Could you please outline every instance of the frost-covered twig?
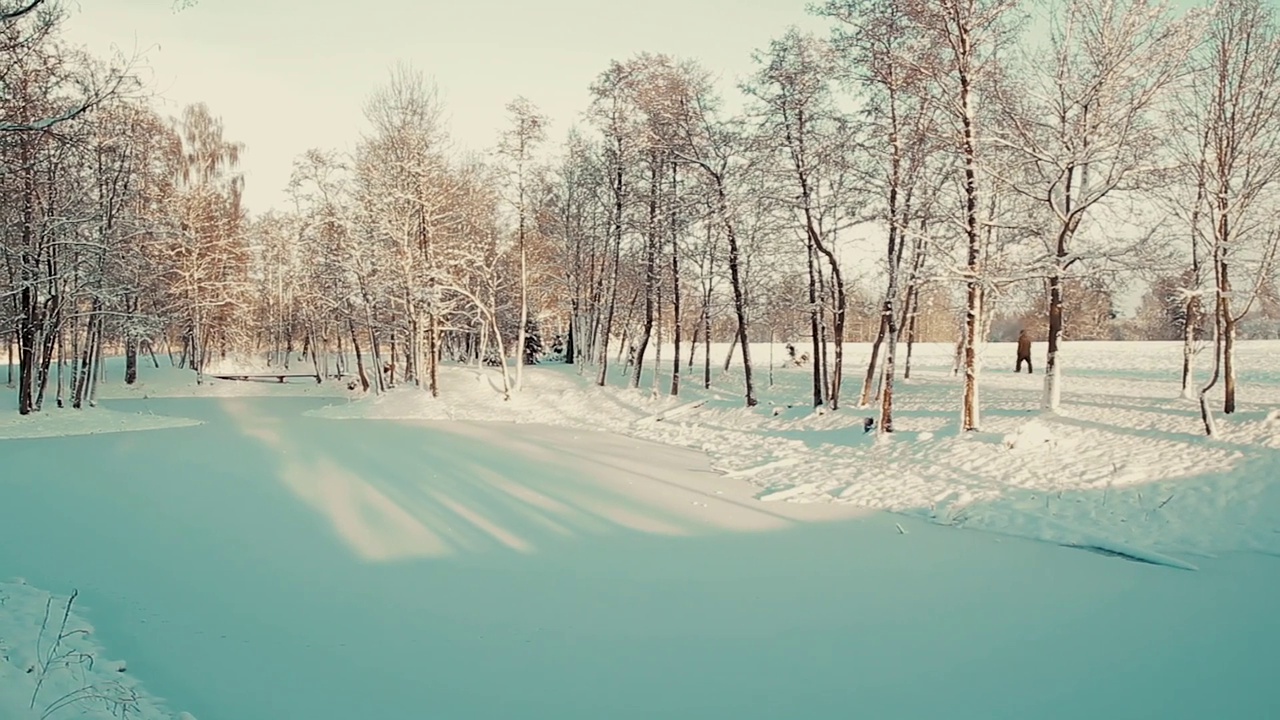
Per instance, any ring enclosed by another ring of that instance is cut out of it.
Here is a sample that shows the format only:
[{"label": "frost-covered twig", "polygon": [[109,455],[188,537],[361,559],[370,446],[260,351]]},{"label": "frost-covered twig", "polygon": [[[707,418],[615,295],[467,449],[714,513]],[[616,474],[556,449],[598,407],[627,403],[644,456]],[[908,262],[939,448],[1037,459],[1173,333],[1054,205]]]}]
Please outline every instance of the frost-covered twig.
[{"label": "frost-covered twig", "polygon": [[41,647],[48,626],[53,599],[51,595],[46,602],[45,610],[37,640],[37,660],[40,664],[38,678],[28,707],[34,709],[40,691],[52,668],[59,666],[69,669],[74,663],[92,670],[93,656],[70,650],[61,653],[63,641],[76,635],[88,634],[85,629],[67,630],[73,604],[78,596],[78,590],[73,590],[65,605],[63,614],[56,637],[47,653],[42,652]]},{"label": "frost-covered twig", "polygon": [[46,720],[59,711],[80,702],[101,701],[115,717],[125,718],[138,709],[140,699],[136,690],[114,681],[98,685],[88,685],[67,693],[50,703],[41,714],[41,720]]}]

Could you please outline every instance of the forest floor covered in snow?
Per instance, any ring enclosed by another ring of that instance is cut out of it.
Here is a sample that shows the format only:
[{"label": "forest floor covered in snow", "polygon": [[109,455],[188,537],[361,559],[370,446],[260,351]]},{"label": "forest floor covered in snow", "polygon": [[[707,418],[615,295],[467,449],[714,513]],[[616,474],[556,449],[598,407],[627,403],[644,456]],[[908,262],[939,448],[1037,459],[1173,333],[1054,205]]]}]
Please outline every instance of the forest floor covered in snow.
[{"label": "forest floor covered in snow", "polygon": [[[343,383],[195,381],[190,372],[143,366],[137,386],[123,386],[114,363],[93,410],[50,412],[0,430],[0,719],[190,718],[251,720],[434,717],[672,717],[733,718],[865,716],[902,718],[1265,717],[1280,713],[1273,681],[1280,631],[1272,606],[1280,587],[1280,443],[1271,412],[1280,402],[1280,343],[1241,343],[1241,407],[1213,441],[1201,437],[1194,403],[1177,398],[1178,347],[1168,343],[1071,345],[1062,412],[1038,410],[1042,376],[1013,375],[1011,346],[988,347],[982,433],[957,433],[960,381],[950,374],[950,347],[919,347],[912,381],[899,387],[898,433],[879,441],[861,430],[867,410],[813,411],[805,368],[768,369],[769,347],[756,347],[761,406],[745,409],[730,375],[708,392],[687,381],[679,399],[629,388],[615,369],[602,389],[563,364],[527,368],[525,389],[504,402],[496,371],[446,367],[438,400],[410,387],[359,399]],[[845,397],[855,401],[866,347],[852,346]],[[227,363],[226,373],[262,369]]]}]

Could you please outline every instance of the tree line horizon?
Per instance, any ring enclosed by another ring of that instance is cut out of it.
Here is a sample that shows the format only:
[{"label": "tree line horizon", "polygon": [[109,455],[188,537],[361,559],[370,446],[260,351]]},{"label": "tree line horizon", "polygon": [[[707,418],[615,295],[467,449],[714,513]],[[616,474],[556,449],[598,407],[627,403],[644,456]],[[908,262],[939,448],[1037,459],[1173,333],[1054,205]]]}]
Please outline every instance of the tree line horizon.
[{"label": "tree line horizon", "polygon": [[[1062,404],[1063,343],[1094,339],[1161,339],[1182,341],[1181,393],[1197,401],[1206,434],[1238,405],[1234,347],[1239,338],[1280,336],[1275,256],[1280,239],[1280,40],[1276,8],[1262,0],[1225,0],[1184,10],[1151,0],[825,0],[809,8],[831,24],[825,36],[787,28],[753,55],[754,72],[734,89],[746,100],[741,113],[726,112],[723,89],[695,59],[641,52],[612,62],[597,75],[583,121],[555,145],[538,106],[521,96],[508,103],[506,125],[489,153],[452,152],[436,87],[419,69],[398,65],[364,103],[368,128],[352,153],[316,147],[296,159],[287,191],[294,208],[251,216],[243,206],[242,145],[225,137],[221,120],[201,103],[165,119],[150,104],[132,58],[98,59],[60,39],[66,8],[53,0],[0,0],[0,220],[3,224],[0,318],[20,414],[39,412],[50,395],[59,407],[92,405],[106,352],[124,353],[129,384],[137,378],[138,353],[165,347],[197,374],[225,353],[262,352],[279,362],[298,353],[348,363],[362,390],[378,394],[399,382],[439,395],[441,363],[465,362],[498,367],[506,396],[522,391],[530,336],[559,335],[564,359],[602,386],[619,361],[634,389],[650,367],[653,394],[678,395],[684,383],[713,384],[711,342],[732,344],[745,406],[759,401],[750,346],[760,342],[795,342],[812,358],[812,405],[874,407],[876,432],[893,433],[895,381],[908,376],[915,342],[953,342],[964,387],[960,428],[981,429],[979,346],[1027,331],[1045,342],[1043,408]],[[873,343],[853,400],[845,401],[845,342]],[[1118,318],[1113,296],[1132,282],[1147,288],[1135,318]],[[1195,372],[1198,357],[1208,354],[1208,374]],[[872,263],[848,262],[851,248]]]}]

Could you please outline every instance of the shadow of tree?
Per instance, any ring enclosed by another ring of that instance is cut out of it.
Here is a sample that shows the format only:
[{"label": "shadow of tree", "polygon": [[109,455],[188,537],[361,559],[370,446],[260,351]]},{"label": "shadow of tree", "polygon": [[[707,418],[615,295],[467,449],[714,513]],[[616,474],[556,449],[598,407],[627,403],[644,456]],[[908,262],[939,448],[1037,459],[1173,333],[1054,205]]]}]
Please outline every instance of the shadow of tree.
[{"label": "shadow of tree", "polygon": [[[755,502],[745,484],[713,475],[705,455],[605,433],[572,431],[546,426],[467,422],[289,420],[259,414],[240,401],[226,400],[221,404],[241,433],[258,441],[277,457],[276,476],[295,496],[323,516],[346,545],[365,561],[387,561],[499,550],[530,553],[554,543],[624,532],[680,536],[779,529],[796,522],[796,513],[780,512]],[[378,436],[377,443],[346,441],[368,433]],[[845,517],[862,513],[848,506],[839,514]]]}]

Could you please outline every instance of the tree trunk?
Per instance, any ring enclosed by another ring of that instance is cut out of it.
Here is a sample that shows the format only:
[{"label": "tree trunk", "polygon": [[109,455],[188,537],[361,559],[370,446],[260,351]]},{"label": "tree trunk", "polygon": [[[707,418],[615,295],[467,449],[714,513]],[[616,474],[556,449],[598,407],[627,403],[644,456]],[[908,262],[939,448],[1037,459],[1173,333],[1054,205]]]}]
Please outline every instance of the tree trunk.
[{"label": "tree trunk", "polygon": [[[490,314],[490,319],[500,360],[499,367],[501,375],[503,381],[504,401],[509,400],[512,386],[506,362],[506,351],[497,319],[496,311]],[[518,350],[517,354],[522,354],[522,350]]]},{"label": "tree trunk", "polygon": [[[311,344],[312,348],[311,358],[316,374],[317,383],[321,383],[326,375],[325,371],[321,365],[321,354],[315,351],[314,336],[313,331],[308,330],[308,339]],[[327,366],[327,355],[326,353],[324,362]]]},{"label": "tree trunk", "polygon": [[[911,322],[914,316],[914,305],[917,299],[915,295],[915,285],[910,281],[905,292],[903,306],[899,318],[900,335],[905,337],[910,348],[911,326]],[[909,378],[909,370],[910,364],[908,351],[907,359],[904,363],[904,380]]]},{"label": "tree trunk", "polygon": [[344,379],[348,365],[345,347],[343,343],[343,335],[341,326],[334,327],[335,332],[336,348],[335,367],[337,379],[340,381]]},{"label": "tree trunk", "polygon": [[[36,392],[35,405],[37,410],[41,409],[46,392],[50,375],[50,369],[54,355],[61,323],[61,296],[54,293],[48,300],[41,329],[39,349],[38,387]],[[94,300],[94,311],[98,312],[101,306],[100,300]]]},{"label": "tree trunk", "polygon": [[822,340],[820,326],[820,307],[818,291],[818,283],[816,267],[816,249],[809,238],[807,255],[808,265],[808,297],[810,309],[809,313],[811,337],[812,379],[812,397],[814,407],[820,407],[825,403],[824,382],[821,359],[822,349]]},{"label": "tree trunk", "polygon": [[980,327],[980,317],[982,310],[982,289],[979,281],[974,280],[968,283],[966,304],[965,333],[963,352],[964,387],[962,417],[962,430],[967,431],[977,431],[980,427],[980,413],[977,358],[976,347],[979,339]]},{"label": "tree trunk", "polygon": [[125,340],[125,357],[126,361],[125,376],[125,381],[126,385],[132,385],[136,383],[137,377],[137,340],[128,336]]},{"label": "tree trunk", "polygon": [[428,382],[430,394],[434,398],[440,396],[439,378],[440,346],[440,331],[438,314],[433,311],[430,316],[427,330],[428,336]]},{"label": "tree trunk", "polygon": [[911,376],[913,348],[916,339],[918,312],[918,286],[912,289],[912,293],[909,294],[911,311],[908,317],[907,328],[906,351],[903,380],[909,380]]},{"label": "tree trunk", "polygon": [[680,354],[682,338],[682,304],[680,280],[680,251],[676,212],[677,190],[677,165],[673,162],[671,166],[670,224],[672,261],[671,267],[672,273],[673,342],[672,376],[669,393],[673,396],[679,395],[680,381]]},{"label": "tree trunk", "polygon": [[[91,370],[89,386],[85,400],[91,407],[96,405],[98,387],[105,378],[105,368],[102,358],[104,342],[103,337],[103,329],[104,319],[99,316],[91,358]],[[101,305],[99,304],[97,310],[101,312]]]},{"label": "tree trunk", "polygon": [[64,371],[66,356],[65,334],[60,327],[58,334],[57,349],[57,381],[56,404],[59,409],[63,408],[65,404],[65,380]]},{"label": "tree trunk", "polygon": [[965,68],[960,73],[960,102],[963,128],[962,139],[964,162],[965,234],[968,247],[966,269],[968,275],[965,324],[964,370],[965,375],[962,414],[962,431],[977,431],[980,427],[979,371],[977,353],[983,305],[983,290],[981,272],[982,245],[977,213],[979,196],[977,184],[977,147],[972,95],[971,80]]},{"label": "tree trunk", "polygon": [[651,162],[648,208],[648,223],[645,241],[645,279],[644,318],[638,346],[635,355],[631,381],[631,388],[638,388],[640,385],[646,351],[654,328],[655,304],[655,297],[657,282],[657,249],[656,228],[658,204],[658,167],[656,163]]},{"label": "tree trunk", "polygon": [[100,320],[96,313],[89,316],[87,333],[78,375],[76,379],[73,397],[73,408],[80,409],[89,396],[88,392],[93,373],[93,362],[100,332]]},{"label": "tree trunk", "polygon": [[905,304],[900,327],[906,328],[906,340],[907,344],[903,380],[910,379],[913,348],[915,339],[919,306],[920,278],[926,257],[926,246],[924,240],[928,231],[928,218],[922,218],[920,222],[920,235],[913,244],[911,268],[906,293]]},{"label": "tree trunk", "polygon": [[871,402],[874,385],[881,347],[887,334],[888,326],[889,305],[886,301],[882,306],[881,317],[877,334],[872,344],[871,352],[859,400],[859,407],[868,407]]},{"label": "tree trunk", "polygon": [[819,333],[819,342],[821,351],[820,356],[816,359],[821,368],[821,374],[824,391],[828,396],[830,402],[831,397],[830,394],[833,388],[831,381],[829,355],[828,331],[825,314],[820,314]]},{"label": "tree trunk", "polygon": [[347,318],[347,328],[352,347],[352,352],[355,358],[356,366],[356,374],[360,384],[362,392],[368,392],[370,388],[370,383],[369,378],[361,351],[358,334],[353,320],[349,315]]},{"label": "tree trunk", "polygon": [[1183,360],[1181,380],[1182,391],[1181,396],[1185,399],[1191,399],[1195,396],[1193,390],[1196,332],[1196,328],[1199,322],[1199,297],[1192,295],[1187,301],[1185,307],[1183,337]]},{"label": "tree trunk", "polygon": [[[527,258],[524,237],[524,231],[523,206],[521,211],[519,247],[520,267],[520,303],[519,326],[517,335],[515,389],[518,393],[523,390],[523,377],[525,357],[525,349],[527,341],[528,305],[528,285]],[[433,395],[439,394],[433,391]]]},{"label": "tree trunk", "polygon": [[381,343],[376,330],[371,326],[367,328],[367,332],[369,339],[371,358],[371,369],[374,380],[375,393],[381,393],[390,389],[387,380],[387,376],[383,369],[383,365],[381,349]]},{"label": "tree trunk", "polygon": [[575,328],[579,322],[579,301],[575,298],[571,305],[571,312],[566,341],[563,361],[567,364],[575,364],[576,358],[575,352],[576,348],[575,342],[576,338]]},{"label": "tree trunk", "polygon": [[[847,314],[847,299],[845,285],[839,263],[834,251],[823,243],[814,225],[810,223],[810,235],[816,248],[827,260],[832,276],[832,288],[834,295],[834,303],[831,341],[833,346],[833,353],[829,370],[823,371],[831,373],[828,393],[829,405],[832,410],[839,410],[843,373],[843,360],[845,329]],[[824,343],[823,362],[826,367],[826,352]]]},{"label": "tree trunk", "polygon": [[1055,410],[1059,408],[1061,397],[1060,368],[1058,355],[1063,333],[1063,286],[1059,267],[1049,279],[1048,328],[1048,348],[1045,364],[1045,376],[1042,407],[1048,410]]},{"label": "tree trunk", "polygon": [[424,338],[426,334],[422,322],[418,321],[412,325],[411,335],[406,341],[403,349],[404,367],[402,374],[406,382],[412,381],[416,387],[426,388],[426,380],[420,376],[418,370],[425,361],[426,355],[424,351]]},{"label": "tree trunk", "polygon": [[654,375],[652,385],[652,394],[655,398],[659,396],[660,378],[662,359],[661,353],[663,340],[662,333],[662,288],[660,284],[657,289],[655,301],[655,325],[654,342],[655,346],[654,363]]},{"label": "tree trunk", "polygon": [[710,389],[712,384],[711,363],[711,319],[709,309],[709,305],[707,305],[707,311],[703,316],[704,366],[704,389]]},{"label": "tree trunk", "polygon": [[741,347],[745,389],[745,403],[747,407],[754,407],[757,403],[753,381],[748,332],[748,318],[745,295],[745,289],[742,277],[739,245],[735,229],[729,215],[728,200],[722,179],[718,174],[715,178],[716,183],[719,213],[726,232],[727,240],[729,245],[728,262],[734,301],[734,309],[737,321],[737,339]]},{"label": "tree trunk", "polygon": [[38,268],[36,264],[34,222],[35,183],[29,152],[24,142],[23,151],[24,183],[21,238],[22,245],[21,262],[21,287],[20,292],[21,314],[18,327],[19,337],[19,414],[26,415],[36,409],[34,390],[36,383],[36,354],[37,326],[41,321],[36,287]]},{"label": "tree trunk", "polygon": [[[887,326],[886,348],[884,362],[882,388],[880,393],[881,409],[878,433],[893,433],[893,422],[894,383],[896,370],[896,359],[900,328],[897,315],[894,311],[894,303],[899,292],[898,279],[900,255],[890,261],[890,280],[887,294],[890,300],[886,305],[885,319]],[[891,245],[889,252],[891,258],[897,252],[897,248]]]},{"label": "tree trunk", "polygon": [[[403,342],[402,353],[403,363],[400,376],[405,383],[412,383],[415,387],[426,389],[427,381],[421,371],[426,361],[426,354],[424,349],[426,332],[424,328],[426,323],[423,312],[416,305],[410,316],[412,318],[405,338]],[[390,354],[392,364],[396,365],[396,355],[394,349]]]},{"label": "tree trunk", "polygon": [[702,324],[700,316],[698,322],[695,324],[694,331],[690,344],[687,367],[687,371],[692,374],[697,349],[700,340]]},{"label": "tree trunk", "polygon": [[36,335],[36,324],[38,320],[38,312],[35,300],[35,294],[29,286],[25,286],[20,290],[23,313],[19,320],[19,413],[24,416],[35,410],[34,395],[36,359],[35,355]]},{"label": "tree trunk", "polygon": [[[1222,338],[1222,371],[1224,386],[1224,396],[1223,413],[1228,415],[1236,412],[1236,381],[1234,352],[1235,346],[1235,336],[1237,320],[1232,314],[1229,295],[1223,298],[1224,312]],[[1224,278],[1226,268],[1224,264]]]},{"label": "tree trunk", "polygon": [[730,347],[725,359],[722,372],[727,373],[730,369],[734,352],[736,351],[739,340],[739,335],[735,332],[732,337]]},{"label": "tree trunk", "polygon": [[[1216,423],[1208,399],[1208,394],[1217,383],[1221,372],[1221,358],[1223,346],[1222,335],[1222,312],[1220,292],[1219,297],[1215,300],[1214,345],[1213,364],[1210,379],[1199,391],[1199,403],[1202,422],[1207,436],[1212,437],[1216,436]],[[1215,276],[1218,276],[1218,266],[1215,259]]]},{"label": "tree trunk", "polygon": [[609,346],[616,309],[623,229],[622,224],[623,220],[624,198],[623,170],[620,165],[615,169],[613,186],[614,198],[613,215],[611,219],[614,238],[612,265],[612,278],[609,302],[601,344],[600,367],[597,384],[603,387],[607,382],[608,356]]},{"label": "tree trunk", "polygon": [[1219,192],[1218,199],[1219,229],[1218,234],[1220,249],[1215,255],[1217,263],[1218,310],[1220,318],[1221,366],[1224,385],[1224,399],[1223,410],[1224,414],[1234,414],[1236,407],[1236,382],[1234,362],[1235,328],[1237,319],[1234,315],[1231,305],[1232,286],[1227,259],[1227,245],[1232,229],[1229,224],[1229,206],[1225,192]]}]

